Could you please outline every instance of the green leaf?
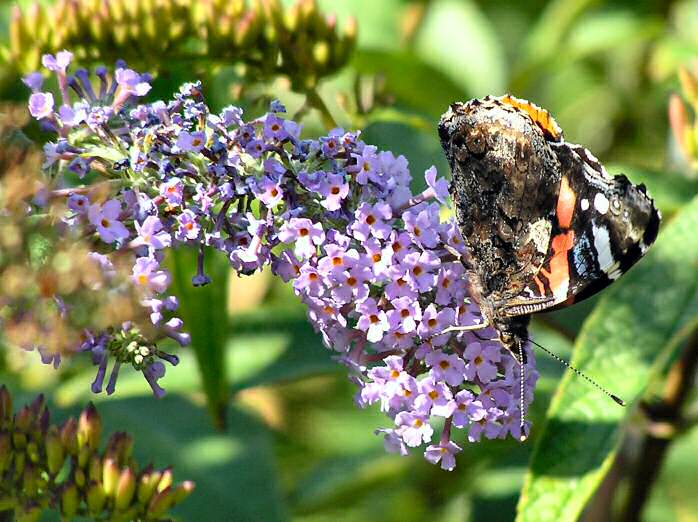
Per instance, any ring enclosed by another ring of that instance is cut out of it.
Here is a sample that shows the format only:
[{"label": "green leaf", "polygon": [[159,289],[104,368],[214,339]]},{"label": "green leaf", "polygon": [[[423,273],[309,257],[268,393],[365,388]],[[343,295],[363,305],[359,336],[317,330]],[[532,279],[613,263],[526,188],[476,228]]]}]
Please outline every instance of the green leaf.
[{"label": "green leaf", "polygon": [[555,0],[548,3],[537,22],[529,33],[524,46],[524,54],[527,65],[539,63],[555,56],[558,51],[563,40],[567,34],[581,18],[582,14],[593,6],[598,0]]},{"label": "green leaf", "polygon": [[330,358],[335,354],[323,345],[320,335],[314,332],[304,312],[300,313],[296,310],[285,310],[278,308],[266,307],[254,312],[235,315],[233,319],[233,345],[228,358],[235,360],[231,365],[229,361],[231,380],[235,391],[255,386],[266,385],[303,378],[313,375],[345,371],[344,367]]},{"label": "green leaf", "polygon": [[609,288],[584,325],[576,344],[572,363],[631,404],[628,408],[621,408],[581,379],[568,372],[560,385],[549,410],[548,420],[534,452],[518,507],[518,521],[576,520],[611,466],[619,442],[623,420],[642,395],[650,379],[677,350],[681,343],[696,325],[698,313],[698,279],[695,274],[698,263],[698,242],[695,237],[698,226],[698,198],[695,198],[671,223],[665,224],[656,243],[643,261],[620,281]]},{"label": "green leaf", "polygon": [[197,260],[197,252],[192,249],[180,248],[172,253],[168,260],[173,277],[172,291],[179,299],[180,307],[177,313],[184,321],[185,329],[191,334],[192,344],[190,348],[195,353],[209,408],[216,425],[220,427],[224,426],[225,414],[229,397],[229,387],[226,373],[225,349],[229,331],[229,320],[226,308],[226,297],[227,278],[231,271],[226,258],[208,249],[205,264],[206,272],[214,282],[202,287],[193,287],[191,279],[196,274]]},{"label": "green leaf", "polygon": [[[445,111],[450,103],[467,98],[467,93],[460,85],[438,68],[427,63],[418,56],[410,52],[371,50],[357,50],[352,62],[355,69],[363,74],[382,74],[386,81],[385,90],[395,97],[396,105],[405,106],[434,118],[438,117]],[[429,131],[436,133],[436,121],[432,121]],[[428,89],[422,88],[428,84]]]},{"label": "green leaf", "polygon": [[698,452],[698,429],[694,426],[691,430],[673,440],[661,469],[658,481],[653,488],[649,503],[643,513],[643,522],[662,522],[668,520],[695,521],[698,510],[698,497],[695,493],[695,478],[698,471],[698,463],[695,457]]},{"label": "green leaf", "polygon": [[108,160],[111,162],[116,162],[127,158],[128,157],[114,147],[104,146],[96,146],[86,145],[84,151],[80,156],[86,158],[100,158]]},{"label": "green leaf", "polygon": [[[474,2],[468,1],[443,0],[431,3],[415,42],[415,50],[424,62],[431,65],[446,75],[457,85],[464,89],[472,97],[481,97],[487,94],[502,94],[507,84],[508,72],[504,53],[493,27]],[[420,86],[428,91],[430,82]],[[445,104],[455,100],[444,100]]]}]

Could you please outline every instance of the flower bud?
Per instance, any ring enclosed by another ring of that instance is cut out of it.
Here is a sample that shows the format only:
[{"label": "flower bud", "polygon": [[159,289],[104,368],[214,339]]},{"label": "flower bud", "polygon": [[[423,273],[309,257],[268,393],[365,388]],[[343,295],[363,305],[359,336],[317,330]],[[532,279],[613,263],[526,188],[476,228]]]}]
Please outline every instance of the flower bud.
[{"label": "flower bud", "polygon": [[14,470],[15,476],[19,477],[23,474],[26,464],[26,455],[24,452],[14,451],[13,454],[13,461],[10,465],[14,466]]},{"label": "flower bud", "polygon": [[23,433],[28,433],[31,429],[32,423],[35,421],[32,411],[29,406],[25,406],[15,415],[15,428]]},{"label": "flower bud", "polygon": [[26,447],[27,442],[27,438],[26,434],[16,431],[12,435],[12,442],[15,449],[22,450]]},{"label": "flower bud", "polygon": [[78,438],[77,440],[78,423],[76,419],[71,417],[62,425],[60,432],[61,441],[68,454],[73,455],[77,455],[78,449]]},{"label": "flower bud", "polygon": [[136,478],[134,472],[130,467],[126,467],[122,471],[117,484],[115,498],[115,506],[117,510],[122,511],[126,509],[131,504],[136,488]]},{"label": "flower bud", "polygon": [[13,408],[12,398],[10,393],[6,386],[2,385],[0,388],[0,428],[4,428],[10,424],[12,420]]},{"label": "flower bud", "polygon": [[106,500],[106,494],[101,484],[97,482],[92,482],[87,490],[87,498],[86,496],[88,510],[89,514],[96,518],[96,517],[102,513]]},{"label": "flower bud", "polygon": [[286,29],[290,32],[294,32],[298,30],[300,23],[301,16],[299,4],[295,4],[287,10],[284,14],[283,19],[283,24]]},{"label": "flower bud", "polygon": [[38,463],[41,457],[38,446],[36,442],[32,440],[27,443],[25,450],[29,462],[34,463]]},{"label": "flower bud", "polygon": [[82,468],[76,468],[74,472],[74,480],[77,486],[81,488],[84,487],[87,482],[87,478],[85,472]]},{"label": "flower bud", "polygon": [[77,460],[78,466],[82,469],[86,469],[91,456],[92,452],[90,448],[86,446],[83,447],[78,450]]},{"label": "flower bud", "polygon": [[77,487],[73,482],[65,486],[61,494],[61,514],[69,519],[75,516],[77,513],[80,501]]},{"label": "flower bud", "polygon": [[685,96],[693,103],[698,102],[698,83],[695,78],[687,68],[681,66],[679,69],[679,78],[682,90]]},{"label": "flower bud", "polygon": [[95,450],[98,448],[101,436],[102,428],[102,424],[101,419],[93,403],[90,402],[80,416],[78,428],[78,445],[81,446],[87,445],[90,449]]},{"label": "flower bud", "polygon": [[352,45],[355,43],[358,35],[358,23],[355,17],[351,16],[348,19],[344,27],[344,36],[348,43]]},{"label": "flower bud", "polygon": [[8,468],[12,458],[12,448],[11,437],[9,433],[5,432],[0,432],[0,476]]},{"label": "flower bud", "polygon": [[234,41],[235,45],[241,48],[248,48],[254,41],[259,32],[259,23],[258,16],[255,12],[250,11],[238,22]]},{"label": "flower bud", "polygon": [[46,410],[46,403],[45,398],[43,394],[39,394],[32,402],[29,406],[30,411],[32,412],[32,417],[36,423],[42,416]]},{"label": "flower bud", "polygon": [[113,497],[116,491],[117,486],[120,474],[120,471],[115,460],[110,458],[106,458],[103,463],[103,470],[102,481],[105,494],[110,497]]},{"label": "flower bud", "polygon": [[162,475],[161,472],[150,469],[143,472],[139,480],[137,496],[139,503],[144,504],[148,503],[151,499],[155,492]]},{"label": "flower bud", "polygon": [[687,131],[689,128],[687,109],[683,100],[678,94],[671,94],[669,101],[669,120],[673,134],[680,148],[687,158],[691,158],[691,140],[687,139]]},{"label": "flower bud", "polygon": [[46,436],[45,442],[47,461],[47,467],[50,474],[55,476],[62,469],[65,459],[65,449],[61,442],[61,438],[57,428],[53,425],[49,430]]},{"label": "flower bud", "polygon": [[22,474],[22,493],[27,496],[31,498],[37,495],[38,489],[39,470],[35,467],[30,464],[26,465]]},{"label": "flower bud", "polygon": [[315,62],[319,67],[320,70],[324,70],[328,65],[330,60],[331,52],[331,48],[327,41],[319,41],[314,44],[312,52],[313,52],[313,58]]},{"label": "flower bud", "polygon": [[156,518],[162,517],[169,509],[172,506],[175,496],[173,488],[168,487],[155,495],[149,503],[147,513],[149,517]]},{"label": "flower bud", "polygon": [[23,14],[19,6],[15,6],[12,12],[12,20],[11,20],[9,33],[10,47],[13,51],[13,55],[19,58],[25,53],[28,53],[32,47],[32,40],[27,30]]},{"label": "flower bud", "polygon": [[88,482],[96,481],[100,481],[102,478],[102,472],[103,466],[102,461],[102,457],[96,454],[94,454],[90,457],[87,469]]},{"label": "flower bud", "polygon": [[173,483],[173,474],[171,468],[166,468],[163,472],[157,487],[157,491],[160,492],[167,488],[171,487]]},{"label": "flower bud", "polygon": [[185,481],[178,485],[175,489],[175,497],[174,495],[173,505],[178,504],[185,500],[195,489],[195,483],[192,481]]},{"label": "flower bud", "polygon": [[126,462],[131,457],[134,443],[133,437],[127,433],[123,432],[115,432],[110,438],[106,449],[105,454],[121,463]]}]

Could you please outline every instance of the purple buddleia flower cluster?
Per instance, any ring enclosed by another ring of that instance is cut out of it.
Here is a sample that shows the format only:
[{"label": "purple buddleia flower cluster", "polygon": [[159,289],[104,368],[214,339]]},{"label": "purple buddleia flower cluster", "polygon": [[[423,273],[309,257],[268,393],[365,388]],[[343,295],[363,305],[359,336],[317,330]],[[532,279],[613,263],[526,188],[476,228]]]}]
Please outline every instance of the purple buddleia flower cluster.
[{"label": "purple buddleia flower cluster", "polygon": [[[443,332],[451,326],[472,326],[483,322],[477,306],[469,300],[466,272],[459,258],[465,249],[454,219],[441,219],[448,197],[448,183],[432,167],[425,172],[426,190],[416,195],[410,190],[412,179],[406,158],[364,143],[358,134],[337,129],[318,139],[301,139],[301,125],[283,117],[284,107],[275,101],[266,115],[245,121],[241,109],[232,106],[211,114],[198,83],[185,84],[171,101],[128,106],[136,97],[146,93],[149,78],[120,66],[110,85],[99,70],[100,94],[95,95],[86,72],[60,81],[68,64],[58,67],[59,83],[73,89],[79,100],[54,111],[52,96],[34,85],[30,112],[62,138],[47,147],[47,168],[73,172],[80,177],[94,169],[114,182],[110,196],[98,202],[85,191],[67,192],[72,213],[65,220],[85,227],[104,244],[102,251],[129,249],[133,255],[132,283],[141,289],[152,324],[186,344],[181,321],[173,316],[177,299],[166,294],[171,277],[161,265],[166,249],[183,246],[197,249],[200,257],[193,285],[211,282],[203,270],[205,251],[214,249],[226,255],[236,272],[250,275],[270,263],[273,273],[290,283],[307,308],[310,321],[359,387],[356,400],[361,408],[376,404],[391,419],[391,426],[381,430],[387,449],[404,454],[426,444],[425,458],[450,471],[461,448],[454,427],[465,430],[468,441],[521,435],[519,363],[497,342],[494,330]],[[533,352],[526,346],[524,405],[531,404],[537,374]],[[94,334],[92,355],[109,354],[111,347]],[[163,369],[157,366],[148,380],[160,377]]]}]

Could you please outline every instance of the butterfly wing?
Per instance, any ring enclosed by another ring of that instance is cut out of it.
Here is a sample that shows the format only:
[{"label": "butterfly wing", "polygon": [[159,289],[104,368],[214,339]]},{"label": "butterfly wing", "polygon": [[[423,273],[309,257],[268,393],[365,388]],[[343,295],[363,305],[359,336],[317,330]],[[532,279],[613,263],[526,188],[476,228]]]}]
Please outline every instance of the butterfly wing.
[{"label": "butterfly wing", "polygon": [[[661,215],[643,185],[634,185],[623,175],[611,176],[601,164],[588,150],[580,146],[561,142],[550,145],[560,163],[561,175],[549,249],[540,269],[520,295],[503,304],[505,313],[511,316],[564,307],[596,294],[632,267],[643,255],[657,237]],[[548,301],[541,302],[541,296],[548,296]]]},{"label": "butterfly wing", "polygon": [[451,193],[455,205],[457,221],[469,251],[470,275],[474,296],[480,305],[510,317],[566,306],[595,294],[628,270],[645,252],[657,236],[660,214],[643,186],[633,185],[624,175],[612,177],[587,149],[564,141],[562,130],[547,111],[529,102],[508,95],[454,104],[441,120],[439,134],[453,173]]}]

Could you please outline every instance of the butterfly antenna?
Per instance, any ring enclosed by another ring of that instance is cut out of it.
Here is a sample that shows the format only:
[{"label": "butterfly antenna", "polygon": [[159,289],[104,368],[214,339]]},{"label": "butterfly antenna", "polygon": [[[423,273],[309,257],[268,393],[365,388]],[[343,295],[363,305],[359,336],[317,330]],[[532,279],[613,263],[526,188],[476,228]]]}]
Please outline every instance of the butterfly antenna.
[{"label": "butterfly antenna", "polygon": [[571,365],[565,360],[543,346],[529,338],[528,340],[533,344],[545,352],[550,356],[571,370],[577,375],[585,380],[594,387],[612,399],[613,401],[622,406],[626,405],[625,401],[616,395],[606,389],[597,382],[580,370]]}]

